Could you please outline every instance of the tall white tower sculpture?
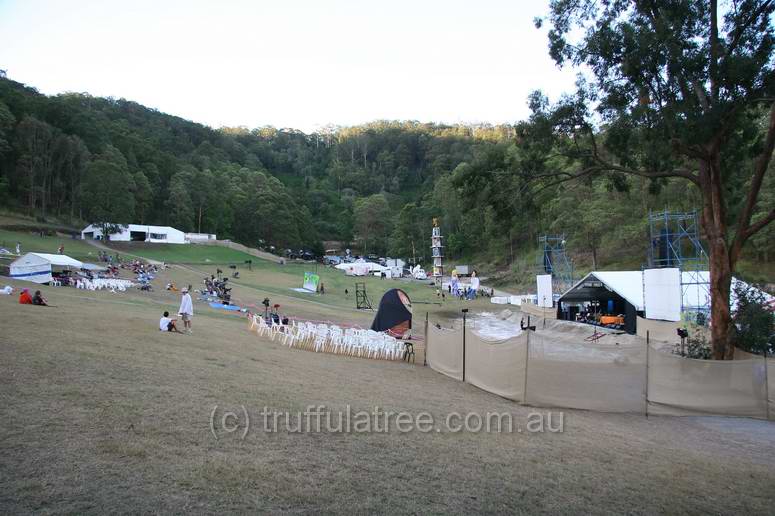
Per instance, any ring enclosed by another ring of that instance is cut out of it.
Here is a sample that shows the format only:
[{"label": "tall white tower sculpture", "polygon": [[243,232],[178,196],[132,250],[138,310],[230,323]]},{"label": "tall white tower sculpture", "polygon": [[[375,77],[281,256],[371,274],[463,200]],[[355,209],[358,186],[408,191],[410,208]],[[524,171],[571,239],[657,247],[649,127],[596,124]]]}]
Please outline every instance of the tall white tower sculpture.
[{"label": "tall white tower sculpture", "polygon": [[432,239],[432,243],[433,275],[436,286],[441,287],[443,278],[443,247],[442,240],[443,238],[440,231],[439,223],[437,218],[433,218]]}]

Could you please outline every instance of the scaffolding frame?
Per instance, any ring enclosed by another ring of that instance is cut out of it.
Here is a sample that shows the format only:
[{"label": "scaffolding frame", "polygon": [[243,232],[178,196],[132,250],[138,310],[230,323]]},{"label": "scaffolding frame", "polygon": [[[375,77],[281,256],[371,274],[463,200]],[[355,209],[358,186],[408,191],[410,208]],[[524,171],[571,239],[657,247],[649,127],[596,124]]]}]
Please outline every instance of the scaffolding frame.
[{"label": "scaffolding frame", "polygon": [[[674,267],[679,269],[681,274],[681,313],[696,312],[695,321],[701,324],[708,318],[710,311],[710,294],[709,259],[700,239],[700,234],[697,211],[685,212],[671,212],[667,210],[660,212],[649,212],[649,231],[650,241],[648,259],[649,267],[654,268]],[[689,301],[688,306],[684,301]]]},{"label": "scaffolding frame", "polygon": [[566,238],[564,234],[561,235],[543,235],[538,238],[539,247],[536,260],[536,266],[538,271],[542,274],[552,274],[552,292],[556,294],[562,294],[573,286],[573,280],[574,274],[572,261],[568,257],[566,253]]},{"label": "scaffolding frame", "polygon": [[366,288],[366,283],[355,282],[356,292],[356,309],[362,309],[373,310],[371,302],[367,295]]}]

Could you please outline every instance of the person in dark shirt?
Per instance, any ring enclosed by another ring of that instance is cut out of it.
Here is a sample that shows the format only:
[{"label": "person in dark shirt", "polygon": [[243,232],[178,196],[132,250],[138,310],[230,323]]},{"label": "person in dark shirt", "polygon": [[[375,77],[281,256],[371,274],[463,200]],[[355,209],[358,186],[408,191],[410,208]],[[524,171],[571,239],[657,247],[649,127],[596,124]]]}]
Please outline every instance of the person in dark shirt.
[{"label": "person in dark shirt", "polygon": [[44,306],[48,306],[48,302],[47,301],[42,295],[40,290],[37,290],[32,298],[32,303],[33,305]]}]

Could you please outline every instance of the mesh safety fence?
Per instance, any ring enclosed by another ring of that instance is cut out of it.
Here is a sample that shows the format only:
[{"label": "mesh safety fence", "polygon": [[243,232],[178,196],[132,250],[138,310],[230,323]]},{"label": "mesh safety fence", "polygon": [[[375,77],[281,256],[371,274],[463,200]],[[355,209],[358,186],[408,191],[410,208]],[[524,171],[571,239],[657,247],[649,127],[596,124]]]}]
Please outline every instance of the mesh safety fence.
[{"label": "mesh safety fence", "polygon": [[768,384],[768,419],[775,419],[775,380],[775,359],[771,358],[767,358]]},{"label": "mesh safety fence", "polygon": [[528,382],[526,402],[532,404],[613,412],[645,412],[646,351],[645,345],[599,344],[588,342],[573,342],[561,341],[545,336],[540,332],[531,332],[529,345]]},{"label": "mesh safety fence", "polygon": [[468,326],[465,331],[465,365],[463,359],[463,329],[456,324],[454,329],[437,328],[435,324],[428,324],[427,345],[428,365],[437,371],[508,399],[533,405],[583,409],[605,412],[621,412],[669,415],[727,415],[775,419],[775,360],[754,356],[749,359],[729,361],[698,360],[681,357],[659,349],[631,336],[610,334],[604,338],[589,340],[589,329],[554,327],[557,323],[548,321],[545,327],[503,340],[490,340]]},{"label": "mesh safety fence", "polygon": [[487,391],[518,402],[524,401],[525,369],[525,363],[527,359],[527,334],[504,340],[490,340],[483,338],[473,331],[466,330],[465,362],[465,381]]},{"label": "mesh safety fence", "polygon": [[766,378],[764,358],[730,361],[696,360],[658,351],[652,348],[649,354],[648,389],[649,413],[656,414],[679,415],[706,414],[759,417],[766,417]]},{"label": "mesh safety fence", "polygon": [[428,324],[426,340],[426,359],[429,366],[436,371],[458,380],[462,380],[463,355],[462,348],[462,329],[456,329],[440,328],[433,324]]}]

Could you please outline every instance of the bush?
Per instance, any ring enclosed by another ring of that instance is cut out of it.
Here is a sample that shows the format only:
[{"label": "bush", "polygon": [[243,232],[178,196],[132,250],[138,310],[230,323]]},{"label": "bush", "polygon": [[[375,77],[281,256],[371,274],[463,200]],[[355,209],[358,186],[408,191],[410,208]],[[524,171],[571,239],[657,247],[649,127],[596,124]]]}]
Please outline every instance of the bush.
[{"label": "bush", "polygon": [[710,344],[707,340],[704,333],[699,331],[687,337],[685,344],[682,349],[681,343],[674,346],[673,353],[678,355],[696,359],[710,359],[712,356],[712,350]]},{"label": "bush", "polygon": [[733,316],[734,341],[737,347],[754,354],[773,354],[775,350],[775,314],[769,310],[766,300],[762,291],[739,282],[734,286],[734,292],[737,299],[737,309]]}]

